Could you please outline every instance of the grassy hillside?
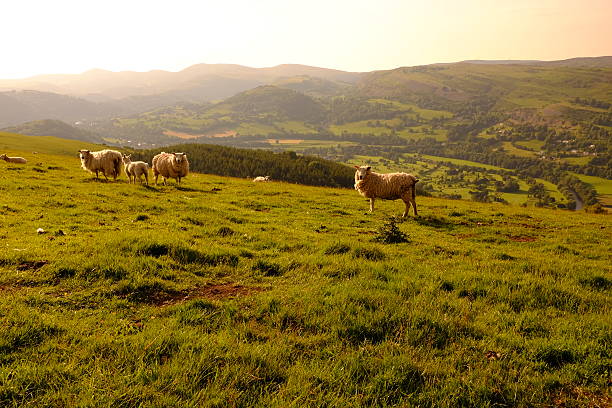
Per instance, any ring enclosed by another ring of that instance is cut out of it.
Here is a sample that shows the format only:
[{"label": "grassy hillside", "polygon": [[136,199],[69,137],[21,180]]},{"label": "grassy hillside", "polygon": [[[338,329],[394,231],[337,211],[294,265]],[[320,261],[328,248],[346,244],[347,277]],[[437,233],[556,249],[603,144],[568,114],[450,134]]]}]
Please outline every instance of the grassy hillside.
[{"label": "grassy hillside", "polygon": [[32,136],[53,136],[65,139],[72,139],[93,142],[102,142],[102,139],[100,135],[81,129],[74,127],[64,122],[57,120],[46,119],[24,123],[20,125],[2,129],[2,131]]},{"label": "grassy hillside", "polygon": [[[0,182],[0,405],[10,407],[33,406],[335,406],[339,407],[404,406],[609,406],[611,270],[610,218],[605,216],[417,197],[421,218],[389,226],[389,216],[401,213],[399,202],[381,202],[373,215],[366,212],[367,204],[354,190],[310,187],[283,183],[255,184],[248,180],[190,173],[181,187],[128,186],[123,175],[119,182],[100,182],[79,168],[78,158],[56,154],[83,146],[70,140],[58,147],[48,138],[27,138],[15,154],[38,150],[38,163],[19,166],[0,163],[4,176]],[[1,134],[0,144],[13,145],[15,136]],[[383,241],[404,236],[408,242],[390,244]]]}]

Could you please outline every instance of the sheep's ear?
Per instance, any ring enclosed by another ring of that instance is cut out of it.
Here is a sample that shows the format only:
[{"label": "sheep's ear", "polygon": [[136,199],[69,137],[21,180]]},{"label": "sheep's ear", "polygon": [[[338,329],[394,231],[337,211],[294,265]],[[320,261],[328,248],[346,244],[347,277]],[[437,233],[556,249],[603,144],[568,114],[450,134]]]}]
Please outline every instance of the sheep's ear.
[{"label": "sheep's ear", "polygon": [[371,170],[371,166],[367,166],[366,169],[366,171],[370,171]]},{"label": "sheep's ear", "polygon": [[360,169],[360,166],[354,165],[355,170],[356,169]]}]

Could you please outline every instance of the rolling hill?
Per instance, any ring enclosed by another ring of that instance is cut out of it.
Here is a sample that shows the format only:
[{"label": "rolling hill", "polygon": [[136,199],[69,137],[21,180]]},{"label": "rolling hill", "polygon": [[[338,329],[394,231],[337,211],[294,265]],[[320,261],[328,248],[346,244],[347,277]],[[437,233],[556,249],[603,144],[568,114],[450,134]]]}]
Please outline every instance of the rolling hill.
[{"label": "rolling hill", "polygon": [[197,64],[178,72],[173,72],[157,70],[148,72],[114,72],[96,69],[81,74],[67,75],[48,75],[16,80],[0,80],[0,90],[26,89],[66,94],[99,101],[106,101],[146,95],[164,95],[170,96],[182,95],[201,102],[226,98],[240,92],[260,85],[269,84],[284,78],[299,76],[309,76],[336,82],[353,83],[361,74],[315,67],[289,64],[266,68],[253,68],[244,66],[227,64]]},{"label": "rolling hill", "polygon": [[70,139],[79,140],[96,143],[100,143],[103,141],[101,136],[92,132],[77,128],[59,120],[46,119],[48,120],[41,120],[24,123],[16,126],[0,129],[0,131],[31,136],[53,136],[65,139]]},{"label": "rolling hill", "polygon": [[25,167],[0,161],[0,169],[11,177],[0,177],[0,405],[4,407],[44,406],[61,407],[94,406],[304,406],[308,407],[439,406],[610,406],[609,373],[610,306],[612,290],[610,234],[612,220],[609,216],[417,196],[420,218],[394,219],[401,211],[399,202],[381,202],[374,214],[367,213],[367,202],[352,189],[314,187],[280,182],[256,183],[244,179],[192,173],[180,185],[150,186],[128,184],[123,174],[117,182],[97,181],[81,168],[76,152],[85,142],[0,133],[0,145],[7,153],[32,159]]}]

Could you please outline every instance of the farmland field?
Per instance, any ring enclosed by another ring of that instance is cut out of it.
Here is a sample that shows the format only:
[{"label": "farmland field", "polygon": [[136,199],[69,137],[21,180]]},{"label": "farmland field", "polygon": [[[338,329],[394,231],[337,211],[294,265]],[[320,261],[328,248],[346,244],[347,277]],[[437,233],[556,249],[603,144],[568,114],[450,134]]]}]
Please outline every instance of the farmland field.
[{"label": "farmland field", "polygon": [[611,219],[604,215],[417,197],[420,217],[397,222],[389,218],[402,212],[401,202],[378,201],[375,214],[367,213],[368,203],[353,190],[311,187],[278,182],[256,184],[248,180],[190,173],[181,186],[130,186],[123,175],[118,182],[97,181],[81,169],[76,152],[84,143],[45,138],[27,138],[1,134],[0,147],[30,160],[25,166],[0,163],[0,281],[0,405],[8,407],[37,406],[67,407],[74,406],[260,406],[361,407],[384,406],[609,406],[612,264]]}]

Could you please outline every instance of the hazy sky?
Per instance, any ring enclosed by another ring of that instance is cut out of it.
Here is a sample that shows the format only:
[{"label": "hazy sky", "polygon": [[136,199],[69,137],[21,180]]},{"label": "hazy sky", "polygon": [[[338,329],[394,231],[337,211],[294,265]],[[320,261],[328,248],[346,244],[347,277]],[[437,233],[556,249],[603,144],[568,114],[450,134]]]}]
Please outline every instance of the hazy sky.
[{"label": "hazy sky", "polygon": [[534,59],[551,60],[582,56],[612,55],[612,0],[341,0],[220,0],[216,1],[154,0],[13,0],[3,2],[0,17],[0,78],[17,78],[46,73],[78,73],[94,68],[143,71],[158,69],[176,71],[197,63],[232,63],[256,67],[272,66],[284,63],[295,63],[353,71],[364,71],[469,59]]}]

